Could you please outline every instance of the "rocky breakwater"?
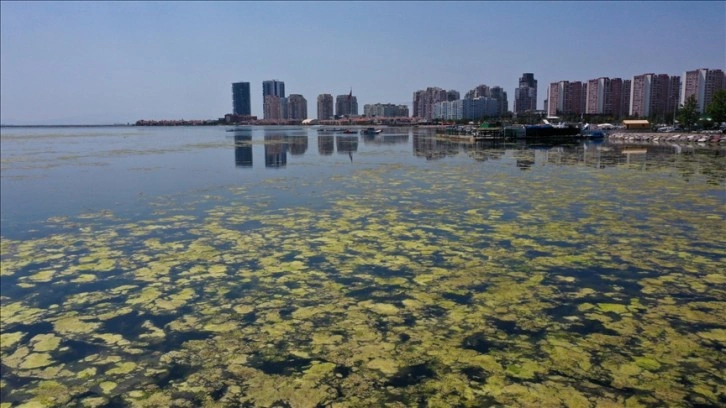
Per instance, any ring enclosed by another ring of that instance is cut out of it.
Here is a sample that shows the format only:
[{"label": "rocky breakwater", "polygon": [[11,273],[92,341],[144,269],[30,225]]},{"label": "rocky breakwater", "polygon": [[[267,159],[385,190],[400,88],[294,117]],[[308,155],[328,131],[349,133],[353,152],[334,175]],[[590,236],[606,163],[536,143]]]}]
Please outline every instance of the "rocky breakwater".
[{"label": "rocky breakwater", "polygon": [[683,143],[709,143],[726,144],[726,135],[720,132],[716,133],[665,133],[645,132],[641,133],[625,132],[620,132],[608,135],[609,140],[613,141],[630,142],[660,142]]}]

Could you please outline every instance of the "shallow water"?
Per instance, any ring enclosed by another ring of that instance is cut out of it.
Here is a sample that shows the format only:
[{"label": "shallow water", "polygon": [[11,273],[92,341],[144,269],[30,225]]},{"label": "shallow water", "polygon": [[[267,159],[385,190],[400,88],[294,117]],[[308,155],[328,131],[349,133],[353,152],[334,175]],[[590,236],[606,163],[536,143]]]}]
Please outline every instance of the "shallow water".
[{"label": "shallow water", "polygon": [[220,128],[129,128],[2,128],[1,406],[253,406],[257,407],[374,406],[716,406],[726,404],[723,354],[726,346],[726,233],[726,150],[707,146],[579,144],[553,146],[512,144],[459,144],[441,140],[425,129],[391,129],[375,137],[320,133],[311,128],[250,128],[233,133]]}]

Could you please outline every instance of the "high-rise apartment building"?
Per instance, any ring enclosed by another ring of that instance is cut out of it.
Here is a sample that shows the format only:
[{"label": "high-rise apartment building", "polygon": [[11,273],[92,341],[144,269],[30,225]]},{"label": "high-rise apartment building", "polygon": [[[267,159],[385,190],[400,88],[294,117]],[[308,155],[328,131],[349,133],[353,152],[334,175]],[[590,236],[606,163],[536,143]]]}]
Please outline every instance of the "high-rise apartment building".
[{"label": "high-rise apartment building", "polygon": [[285,98],[285,86],[284,81],[274,80],[267,80],[263,82],[263,97],[270,95]]},{"label": "high-rise apartment building", "polygon": [[432,119],[433,115],[433,105],[438,102],[447,101],[447,91],[437,87],[430,87],[425,90],[420,90],[413,93],[413,116],[416,117],[428,120]]},{"label": "high-rise apartment building", "polygon": [[666,74],[654,75],[651,85],[650,112],[650,116],[661,118],[667,113],[666,108],[668,104],[669,87],[671,83],[670,80],[670,76]]},{"label": "high-rise apartment building", "polygon": [[711,70],[709,69],[706,75],[705,87],[704,94],[704,105],[703,103],[704,111],[709,106],[712,100],[714,93],[720,90],[726,90],[726,75],[723,71],[719,69]]},{"label": "high-rise apartment building", "polygon": [[333,98],[331,94],[320,94],[317,98],[317,120],[326,120],[330,119],[334,117],[334,107]]},{"label": "high-rise apartment building", "polygon": [[463,119],[463,105],[462,100],[458,100],[454,101],[445,101],[437,102],[432,105],[432,119],[454,120],[458,120]]},{"label": "high-rise apartment building", "polygon": [[564,108],[565,92],[564,90],[566,82],[568,85],[570,81],[561,81],[557,82],[550,83],[549,87],[547,91],[547,116],[556,116],[560,114],[564,113]]},{"label": "high-rise apartment building", "polygon": [[691,71],[686,71],[683,75],[681,84],[680,99],[680,104],[683,104],[688,97],[695,96],[699,112],[703,112],[708,107],[715,92],[721,89],[726,89],[726,77],[724,73],[721,69],[710,69],[702,68]]},{"label": "high-rise apartment building", "polygon": [[483,97],[468,98],[461,100],[436,102],[433,106],[432,118],[436,119],[453,120],[469,119],[470,120],[479,120],[487,118],[495,117],[499,115],[499,101],[492,97],[482,96]]},{"label": "high-rise apartment building", "polygon": [[489,95],[481,95],[484,96],[489,96],[493,98],[497,101],[497,114],[494,116],[500,116],[505,115],[508,111],[508,101],[507,94],[502,87],[495,86],[489,89]]},{"label": "high-rise apartment building", "polygon": [[287,99],[287,119],[298,120],[303,120],[307,119],[307,101],[302,95],[298,94],[291,94]]},{"label": "high-rise apartment building", "polygon": [[586,110],[587,96],[588,86],[588,82],[583,82],[579,98],[579,112],[584,113]]},{"label": "high-rise apartment building", "polygon": [[369,117],[408,117],[409,111],[408,106],[404,105],[386,104],[377,103],[375,104],[368,104],[364,105],[364,116]]},{"label": "high-rise apartment building", "polygon": [[460,97],[460,93],[458,91],[454,90],[450,90],[448,91],[447,92],[447,101],[453,101],[461,99]]},{"label": "high-rise apartment building", "polygon": [[515,93],[514,110],[515,114],[521,114],[527,112],[532,112],[536,110],[537,96],[537,81],[532,73],[524,73],[522,77],[519,80],[519,86],[516,88]]},{"label": "high-rise apartment building", "polygon": [[464,100],[464,114],[465,118],[474,119],[483,119],[496,117],[500,115],[500,103],[496,98],[484,96],[476,98]]},{"label": "high-rise apartment building", "polygon": [[287,102],[285,98],[285,89],[283,81],[275,80],[267,80],[263,82],[263,109],[264,119],[286,119],[286,114]]},{"label": "high-rise apartment building", "polygon": [[[466,92],[462,105],[462,112],[461,116],[465,119],[478,119],[482,117],[497,117],[505,114],[508,110],[508,106],[507,93],[499,86],[490,87],[484,84],[481,84]],[[446,119],[452,119],[444,115],[439,118]],[[442,105],[438,109],[448,109]]]},{"label": "high-rise apartment building", "polygon": [[679,104],[679,100],[681,89],[681,76],[670,76],[670,83],[668,89],[668,94],[666,108],[666,116],[673,114],[673,120],[675,120],[676,115]]},{"label": "high-rise apartment building", "polygon": [[618,118],[623,116],[622,104],[623,82],[622,78],[610,78],[608,91],[605,98],[603,109],[603,113]]},{"label": "high-rise apartment building", "polygon": [[491,97],[491,92],[490,87],[484,84],[480,84],[473,89],[469,91],[465,94],[465,99],[472,99],[480,97]]},{"label": "high-rise apartment building", "polygon": [[579,81],[569,82],[571,81],[558,81],[560,82],[551,83],[549,89],[547,114],[550,116],[567,115],[580,115],[584,113],[583,108],[583,83]]},{"label": "high-rise apartment building", "polygon": [[640,75],[634,76],[632,81],[630,97],[630,109],[629,113],[631,116],[646,117],[652,117],[664,119],[670,115],[668,98],[673,92],[670,88],[672,84],[680,82],[666,74],[657,74],[649,73]]},{"label": "high-rise apartment building", "polygon": [[650,98],[651,94],[650,91],[653,74],[642,74],[644,75],[633,76],[630,101],[630,115],[633,116],[648,117],[650,113]]},{"label": "high-rise apartment building", "polygon": [[346,95],[340,95],[336,96],[336,116],[340,117],[345,116],[358,116],[358,109],[357,98],[353,96],[352,91]]},{"label": "high-rise apartment building", "polygon": [[628,114],[623,109],[623,89],[624,81],[620,78],[613,78],[602,77],[587,81],[585,111],[586,114],[609,115],[619,118]]},{"label": "high-rise apartment building", "polygon": [[289,111],[288,98],[281,97],[279,98],[280,110],[280,115],[279,119],[288,119],[289,117]]},{"label": "high-rise apartment building", "polygon": [[302,120],[307,119],[307,101],[302,95],[298,94],[290,94],[286,99],[286,119]]},{"label": "high-rise apartment building", "polygon": [[233,104],[233,114],[238,115],[251,115],[251,103],[250,82],[237,82],[232,84]]},{"label": "high-rise apartment building", "polygon": [[282,105],[282,98],[272,95],[268,95],[264,97],[263,104],[263,117],[268,120],[272,119],[277,120],[284,118],[284,108],[280,105]]},{"label": "high-rise apartment building", "polygon": [[603,77],[596,79],[588,80],[586,105],[585,114],[600,114],[604,113],[605,98],[609,87],[609,78]]},{"label": "high-rise apartment building", "polygon": [[621,96],[621,117],[629,116],[630,111],[630,98],[632,86],[632,80],[623,80],[623,88]]}]

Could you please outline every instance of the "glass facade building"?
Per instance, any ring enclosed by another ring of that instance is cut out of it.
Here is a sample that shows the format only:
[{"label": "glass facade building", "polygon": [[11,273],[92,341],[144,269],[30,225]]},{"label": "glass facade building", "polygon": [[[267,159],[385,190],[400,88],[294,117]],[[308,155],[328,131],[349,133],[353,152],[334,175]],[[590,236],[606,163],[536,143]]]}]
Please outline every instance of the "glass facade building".
[{"label": "glass facade building", "polygon": [[250,82],[238,82],[232,84],[233,104],[233,113],[236,115],[251,115],[251,103]]}]

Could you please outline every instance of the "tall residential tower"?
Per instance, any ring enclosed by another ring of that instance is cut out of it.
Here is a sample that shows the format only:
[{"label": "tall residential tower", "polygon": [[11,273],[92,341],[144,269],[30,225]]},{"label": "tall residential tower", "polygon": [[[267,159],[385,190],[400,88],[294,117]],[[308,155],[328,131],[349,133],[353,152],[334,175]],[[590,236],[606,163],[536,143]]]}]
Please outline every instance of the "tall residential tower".
[{"label": "tall residential tower", "polygon": [[683,75],[681,84],[680,99],[682,105],[689,96],[694,95],[698,105],[698,109],[701,113],[707,108],[711,101],[713,95],[717,90],[726,89],[726,74],[720,69],[710,69],[703,68],[690,71],[686,71]]},{"label": "tall residential tower", "polygon": [[263,109],[264,119],[285,119],[287,115],[287,101],[285,98],[285,86],[283,81],[273,80],[263,81]]},{"label": "tall residential tower", "polygon": [[671,110],[672,102],[674,91],[671,87],[679,83],[679,78],[670,76],[666,74],[660,74],[649,73],[634,76],[631,84],[629,114],[633,116],[651,118],[657,118],[657,120],[662,120],[674,114]]},{"label": "tall residential tower", "polygon": [[413,117],[421,118],[427,120],[433,119],[433,105],[438,102],[447,101],[447,91],[438,87],[430,87],[426,89],[414,92],[413,97]]},{"label": "tall residential tower", "polygon": [[232,84],[233,104],[233,113],[236,115],[251,115],[251,103],[250,82],[237,82]]},{"label": "tall residential tower", "polygon": [[340,95],[336,96],[336,116],[340,117],[347,116],[358,116],[358,107],[357,98],[353,96],[352,91],[346,95]]},{"label": "tall residential tower", "polygon": [[307,101],[302,95],[298,94],[291,94],[288,99],[288,110],[286,119],[303,120],[307,119]]},{"label": "tall residential tower", "polygon": [[275,96],[283,98],[285,97],[285,86],[284,81],[274,80],[267,80],[263,82],[263,98],[266,96]]},{"label": "tall residential tower", "polygon": [[334,107],[333,98],[331,94],[320,94],[317,98],[317,116],[318,120],[328,120],[334,118],[334,112],[333,105]]},{"label": "tall residential tower", "polygon": [[527,112],[532,112],[536,110],[537,98],[537,81],[534,77],[534,73],[524,73],[519,80],[519,87],[515,89],[514,112],[515,114],[519,114]]},{"label": "tall residential tower", "polygon": [[583,90],[583,83],[579,81],[558,81],[560,82],[551,83],[549,88],[548,105],[548,116],[571,115],[579,115],[583,114],[583,104],[582,100]]}]

